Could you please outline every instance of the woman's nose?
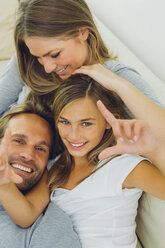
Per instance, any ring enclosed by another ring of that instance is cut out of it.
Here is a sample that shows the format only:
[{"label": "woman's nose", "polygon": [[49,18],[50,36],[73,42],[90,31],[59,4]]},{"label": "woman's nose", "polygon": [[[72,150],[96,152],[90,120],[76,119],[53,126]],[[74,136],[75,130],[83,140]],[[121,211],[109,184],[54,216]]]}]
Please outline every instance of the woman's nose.
[{"label": "woman's nose", "polygon": [[50,73],[54,71],[56,68],[57,67],[55,63],[49,58],[45,58],[42,60],[42,64],[44,67],[44,69],[46,73]]}]

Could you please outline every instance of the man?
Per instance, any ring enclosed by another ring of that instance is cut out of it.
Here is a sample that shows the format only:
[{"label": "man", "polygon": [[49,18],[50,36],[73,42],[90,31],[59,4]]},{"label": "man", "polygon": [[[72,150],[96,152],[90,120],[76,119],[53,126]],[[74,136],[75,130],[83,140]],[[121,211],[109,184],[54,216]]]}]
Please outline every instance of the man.
[{"label": "man", "polygon": [[[21,192],[25,193],[37,183],[41,177],[45,169],[48,159],[52,157],[52,154],[56,154],[54,147],[54,121],[51,113],[45,110],[39,105],[28,102],[25,104],[17,107],[9,111],[0,121],[0,169],[3,171],[4,161],[8,161],[9,172],[15,171],[12,176],[16,174],[16,180],[22,182],[16,185]],[[0,248],[19,248],[28,248],[65,248],[70,247],[77,248],[81,247],[77,236],[73,229],[72,224],[68,216],[54,204],[50,203],[44,212],[30,228],[23,229],[14,224],[0,203]],[[10,128],[11,135],[5,138],[8,142],[4,144],[4,135],[7,128]],[[3,178],[0,178],[0,184],[3,184]],[[11,205],[9,198],[9,207],[15,207]]]}]

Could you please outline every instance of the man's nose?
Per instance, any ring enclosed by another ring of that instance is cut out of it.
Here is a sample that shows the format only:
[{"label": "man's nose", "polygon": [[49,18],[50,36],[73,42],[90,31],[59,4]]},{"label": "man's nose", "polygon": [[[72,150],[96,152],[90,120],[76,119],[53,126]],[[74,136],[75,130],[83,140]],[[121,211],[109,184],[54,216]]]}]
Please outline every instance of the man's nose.
[{"label": "man's nose", "polygon": [[57,66],[55,62],[54,64],[54,61],[50,58],[45,57],[44,59],[43,57],[42,64],[44,67],[44,69],[46,73],[50,73],[54,71],[55,70]]},{"label": "man's nose", "polygon": [[24,148],[20,153],[20,156],[24,159],[28,161],[30,160],[34,160],[34,147],[28,147]]}]

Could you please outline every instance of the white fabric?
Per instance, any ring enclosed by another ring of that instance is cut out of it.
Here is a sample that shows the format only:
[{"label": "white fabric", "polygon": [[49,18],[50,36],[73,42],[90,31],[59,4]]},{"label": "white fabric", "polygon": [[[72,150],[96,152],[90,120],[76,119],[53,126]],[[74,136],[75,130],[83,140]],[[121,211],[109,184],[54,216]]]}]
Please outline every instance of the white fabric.
[{"label": "white fabric", "polygon": [[117,248],[121,247],[130,248],[136,248],[137,240],[135,233],[136,224],[135,223],[135,219],[137,212],[138,200],[143,192],[137,188],[131,189],[122,189],[122,183],[129,174],[144,158],[136,155],[129,155],[125,154],[114,158],[92,175],[79,184],[79,185],[72,190],[68,190],[60,188],[56,189],[51,195],[51,201],[55,203],[67,213],[71,217],[74,227],[78,234],[82,243],[82,248],[109,248],[113,247]]},{"label": "white fabric", "polygon": [[15,50],[14,43],[14,33],[15,15],[16,9],[18,4],[18,0],[13,0],[9,2],[10,1],[4,0],[0,0],[0,7],[1,5],[0,12],[0,60],[6,60],[10,58],[13,54]]}]

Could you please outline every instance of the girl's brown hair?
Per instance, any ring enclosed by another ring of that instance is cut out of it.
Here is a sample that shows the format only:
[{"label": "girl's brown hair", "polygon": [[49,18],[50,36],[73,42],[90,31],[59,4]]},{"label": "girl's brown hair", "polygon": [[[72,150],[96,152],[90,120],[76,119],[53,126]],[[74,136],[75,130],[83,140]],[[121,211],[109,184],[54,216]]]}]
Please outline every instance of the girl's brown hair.
[{"label": "girl's brown hair", "polygon": [[[83,98],[88,97],[96,104],[98,100],[101,100],[108,109],[113,113],[116,118],[126,119],[130,118],[123,106],[123,103],[116,93],[105,89],[99,84],[95,81],[87,76],[81,75],[80,74],[71,77],[64,83],[57,90],[53,104],[53,109],[56,127],[61,113],[64,109],[69,104],[79,99]],[[61,150],[61,155],[57,161],[53,165],[49,173],[49,185],[51,192],[55,188],[60,186],[67,182],[72,168],[72,156],[68,152],[61,140],[57,130],[56,132],[57,134],[56,140],[58,144],[58,150]],[[92,150],[87,155],[89,163],[93,165],[97,165],[98,161],[98,156],[101,151],[110,146],[115,145],[116,141],[112,131],[112,129],[106,129],[102,139],[98,145]]]}]

